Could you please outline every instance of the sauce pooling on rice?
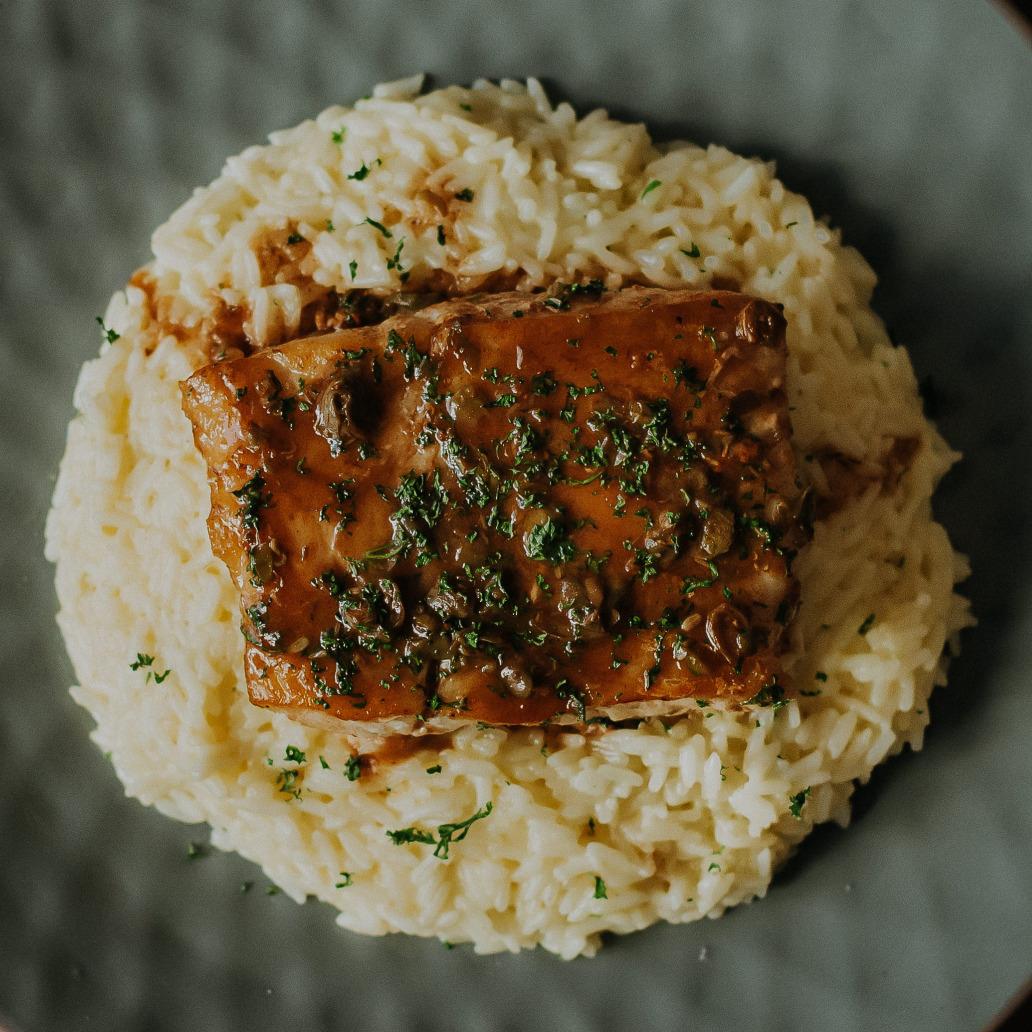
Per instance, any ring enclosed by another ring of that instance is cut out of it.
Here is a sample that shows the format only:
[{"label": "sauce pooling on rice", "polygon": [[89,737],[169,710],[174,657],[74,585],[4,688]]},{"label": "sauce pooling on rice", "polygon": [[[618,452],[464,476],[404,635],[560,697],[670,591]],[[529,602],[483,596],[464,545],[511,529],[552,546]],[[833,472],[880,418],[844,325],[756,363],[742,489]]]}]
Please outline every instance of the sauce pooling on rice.
[{"label": "sauce pooling on rice", "polygon": [[390,730],[437,730],[472,721],[510,725],[590,721],[682,712],[697,701],[772,704],[783,698],[780,656],[799,594],[790,563],[806,536],[784,391],[784,322],[776,306],[737,293],[630,289],[602,297],[601,285],[559,287],[547,296],[493,295],[441,304],[373,326],[308,338],[201,370],[185,384],[184,403],[210,470],[213,503],[209,526],[214,552],[228,564],[241,592],[250,699],[318,723],[356,721]]}]

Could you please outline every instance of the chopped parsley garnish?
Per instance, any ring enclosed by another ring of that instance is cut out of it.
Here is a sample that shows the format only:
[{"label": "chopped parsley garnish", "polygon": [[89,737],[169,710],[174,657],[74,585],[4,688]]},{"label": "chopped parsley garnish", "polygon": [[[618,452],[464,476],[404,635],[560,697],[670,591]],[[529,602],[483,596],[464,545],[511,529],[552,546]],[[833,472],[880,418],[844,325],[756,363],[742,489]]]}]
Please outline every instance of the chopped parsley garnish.
[{"label": "chopped parsley garnish", "polygon": [[665,399],[658,399],[648,405],[654,415],[645,428],[646,442],[655,446],[664,452],[670,451],[680,443],[671,431],[671,421],[672,417],[669,402]]},{"label": "chopped parsley garnish", "polygon": [[[397,245],[394,255],[386,261],[386,267],[388,270],[395,269],[402,274],[402,267],[400,258],[401,252],[404,246],[404,239],[400,239]],[[403,280],[407,278],[404,274],[401,275]]]},{"label": "chopped parsley garnish", "polygon": [[580,446],[577,461],[580,465],[590,468],[604,467],[607,463],[604,442],[599,442],[592,447],[584,446]]},{"label": "chopped parsley garnish", "polygon": [[396,830],[387,830],[386,835],[396,845],[411,843],[421,843],[435,846],[433,855],[441,859],[448,859],[450,844],[464,840],[472,824],[486,817],[493,811],[493,804],[489,801],[482,810],[478,810],[473,816],[464,821],[439,825],[436,833],[412,827]]},{"label": "chopped parsley garnish", "polygon": [[364,224],[368,224],[379,231],[385,238],[392,238],[393,235],[391,231],[386,228],[383,224],[368,217],[364,220]]},{"label": "chopped parsley garnish", "polygon": [[555,692],[557,697],[564,701],[572,702],[582,723],[587,722],[586,707],[584,692],[572,686],[568,680],[564,678],[555,685]]},{"label": "chopped parsley garnish", "polygon": [[101,327],[105,339],[108,344],[113,343],[119,339],[121,335],[113,329],[107,327],[100,316],[95,317],[97,322]]},{"label": "chopped parsley garnish", "polygon": [[346,582],[334,571],[323,571],[315,585],[325,587],[332,597],[337,597],[343,595],[346,588]]},{"label": "chopped parsley garnish", "polygon": [[673,369],[675,383],[679,386],[683,384],[696,393],[700,392],[705,386],[705,382],[698,379],[697,370],[695,366],[688,366],[686,361],[682,358]]},{"label": "chopped parsley garnish", "polygon": [[260,472],[256,472],[240,489],[232,492],[233,496],[241,500],[242,505],[238,513],[245,528],[250,529],[257,529],[258,523],[258,509],[269,506],[269,497],[261,492],[266,484]]},{"label": "chopped parsley garnish", "polygon": [[866,635],[872,627],[875,621],[875,614],[871,612],[858,629],[858,634],[862,635]]},{"label": "chopped parsley garnish", "polygon": [[149,682],[153,679],[155,683],[160,684],[168,677],[171,672],[168,668],[162,673],[158,673],[153,667],[154,661],[154,657],[146,654],[137,653],[137,659],[130,663],[130,669],[134,671],[142,669],[147,669],[148,671],[145,683]]},{"label": "chopped parsley garnish", "polygon": [[605,882],[600,876],[596,875],[594,877],[594,889],[593,898],[598,899],[607,899],[607,891]]},{"label": "chopped parsley garnish", "polygon": [[[353,173],[347,175],[348,180],[362,181],[366,178],[372,169],[373,168],[367,166],[363,160],[361,167]],[[382,164],[381,160],[378,158],[373,161],[373,166]]]},{"label": "chopped parsley garnish", "polygon": [[386,835],[396,845],[412,843],[435,844],[437,840],[433,832],[410,827],[402,829],[386,831]]},{"label": "chopped parsley garnish", "polygon": [[513,517],[503,517],[500,505],[493,505],[489,511],[486,520],[487,526],[501,534],[507,538],[512,538],[514,531],[513,522]]},{"label": "chopped parsley garnish", "polygon": [[525,536],[525,548],[527,556],[534,560],[556,564],[571,560],[576,554],[577,548],[567,537],[563,525],[550,517],[536,526]]},{"label": "chopped parsley garnish", "polygon": [[764,520],[752,517],[740,517],[739,521],[741,525],[753,529],[761,538],[765,539],[768,545],[773,545],[781,535],[777,530]]},{"label": "chopped parsley garnish", "polygon": [[628,495],[637,496],[645,495],[647,491],[646,480],[650,467],[650,462],[646,460],[636,463],[628,463],[625,467],[629,476],[621,477],[620,482],[621,489]]},{"label": "chopped parsley garnish", "polygon": [[338,888],[349,887],[352,883],[352,873],[345,871],[339,872],[339,876],[342,880],[339,882],[335,883],[334,887]]},{"label": "chopped parsley garnish", "polygon": [[491,500],[491,495],[487,484],[483,476],[477,470],[473,472],[459,476],[458,481],[470,504],[478,508],[485,508]]},{"label": "chopped parsley garnish", "polygon": [[714,561],[710,560],[708,564],[711,576],[707,579],[703,578],[688,578],[682,583],[681,592],[684,594],[689,594],[698,588],[709,587],[715,583],[719,575],[718,569]]},{"label": "chopped parsley garnish", "polygon": [[778,683],[776,675],[771,683],[762,687],[756,695],[747,700],[746,704],[773,708],[775,712],[780,708],[788,704],[784,696],[784,688]]},{"label": "chopped parsley garnish", "polygon": [[440,393],[438,389],[439,378],[438,374],[430,377],[424,386],[423,395],[424,400],[436,405],[441,404],[451,396],[451,392],[444,394]]},{"label": "chopped parsley garnish", "polygon": [[349,782],[353,782],[359,779],[361,775],[361,768],[360,759],[357,755],[352,755],[347,758],[344,768],[344,774]]},{"label": "chopped parsley garnish", "polygon": [[804,804],[811,793],[811,787],[809,786],[802,791],[794,795],[789,794],[789,811],[794,818],[798,819],[802,819],[801,811]]},{"label": "chopped parsley garnish", "polygon": [[407,346],[403,338],[392,328],[388,333],[386,343],[388,351],[400,350],[405,360],[405,378],[409,380],[422,375],[424,367],[427,363],[427,356],[418,350],[415,344],[414,337],[410,337]]},{"label": "chopped parsley garnish", "polygon": [[640,575],[643,584],[647,583],[651,578],[656,576],[660,573],[658,565],[659,557],[657,552],[645,549],[635,549],[634,564]]},{"label": "chopped parsley garnish", "polygon": [[686,249],[682,248],[678,250],[687,257],[693,259],[698,259],[701,255],[698,245],[693,242],[690,249]]},{"label": "chopped parsley garnish", "polygon": [[508,408],[515,404],[517,400],[517,396],[512,393],[507,393],[483,405],[482,408]]},{"label": "chopped parsley garnish", "polygon": [[284,769],[279,770],[277,777],[277,790],[281,793],[295,799],[301,799],[301,789],[298,769]]},{"label": "chopped parsley garnish", "polygon": [[[544,305],[557,311],[564,311],[570,309],[570,299],[577,295],[583,295],[597,297],[606,290],[602,279],[593,279],[583,284],[574,283],[570,284],[561,283],[557,285],[553,293],[544,299]],[[579,345],[579,340],[568,339],[567,343],[573,346]]]},{"label": "chopped parsley garnish", "polygon": [[534,395],[542,397],[548,397],[556,390],[558,386],[557,382],[550,372],[546,372],[541,374],[535,374],[531,380],[531,390]]},{"label": "chopped parsley garnish", "polygon": [[402,529],[402,522],[408,519],[422,522],[429,528],[434,528],[449,504],[449,496],[441,483],[439,470],[434,469],[432,477],[425,472],[417,474],[413,471],[403,474],[398,487],[393,494],[401,506],[392,518],[396,528],[396,535],[409,533],[414,542],[422,546],[430,543],[418,532],[409,532]]},{"label": "chopped parsley garnish", "polygon": [[474,200],[475,195],[473,190],[469,188],[464,188],[464,189],[455,194],[455,199],[466,202],[470,202]]},{"label": "chopped parsley garnish", "polygon": [[651,180],[644,189],[641,195],[641,199],[642,199],[661,185],[661,180]]}]

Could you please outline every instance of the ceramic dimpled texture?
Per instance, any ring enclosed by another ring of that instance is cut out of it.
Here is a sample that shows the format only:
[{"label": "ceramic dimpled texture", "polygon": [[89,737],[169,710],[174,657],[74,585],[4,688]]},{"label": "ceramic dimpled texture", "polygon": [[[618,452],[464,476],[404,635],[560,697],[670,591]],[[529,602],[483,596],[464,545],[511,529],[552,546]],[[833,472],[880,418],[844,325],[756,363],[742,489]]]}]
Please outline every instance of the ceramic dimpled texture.
[{"label": "ceramic dimpled texture", "polygon": [[[1028,682],[1020,641],[1029,621],[1029,536],[1013,515],[1029,510],[1023,458],[1032,442],[1020,414],[1027,398],[1032,331],[1029,295],[1032,142],[1023,113],[1032,108],[1028,52],[989,5],[972,2],[723,4],[471,3],[92,3],[53,0],[0,7],[0,221],[0,390],[2,688],[0,704],[0,1013],[24,1031],[93,1028],[603,1029],[637,1024],[652,1029],[977,1028],[1027,975],[1032,907],[1028,868],[1030,758],[1019,686]],[[541,954],[486,958],[406,938],[365,939],[337,931],[328,908],[265,895],[267,883],[246,861],[216,853],[188,860],[189,843],[207,836],[124,799],[108,764],[86,738],[91,721],[66,698],[72,674],[53,622],[52,572],[41,558],[41,534],[78,367],[100,344],[93,317],[147,255],[148,234],[231,154],[334,103],[351,101],[378,81],[427,70],[440,82],[535,74],[584,112],[596,103],[657,130],[776,158],[787,185],[807,193],[871,259],[884,280],[875,300],[922,375],[935,371],[942,428],[970,459],[946,481],[938,507],[977,571],[969,586],[983,623],[939,698],[925,755],[894,763],[859,800],[862,817],[848,834],[820,830],[763,902],[688,928],[659,927],[609,943],[596,959],[565,964]]]}]

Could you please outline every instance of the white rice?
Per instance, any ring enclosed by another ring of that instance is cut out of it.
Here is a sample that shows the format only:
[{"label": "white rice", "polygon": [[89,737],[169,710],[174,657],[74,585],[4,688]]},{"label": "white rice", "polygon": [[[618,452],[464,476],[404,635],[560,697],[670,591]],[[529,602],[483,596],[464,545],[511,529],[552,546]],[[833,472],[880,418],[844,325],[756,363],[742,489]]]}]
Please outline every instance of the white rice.
[{"label": "white rice", "polygon": [[[384,86],[350,109],[337,107],[240,155],[154,234],[151,273],[164,309],[160,323],[136,286],[114,296],[104,321],[121,336],[83,369],[47,535],[47,555],[56,564],[61,624],[80,683],[72,694],[98,721],[94,739],[109,754],[128,793],[180,820],[210,822],[213,843],[252,858],[294,899],[313,894],[339,908],[341,925],[372,934],[399,931],[473,943],[480,952],[540,945],[565,957],[595,952],[601,933],[696,919],[764,894],[773,873],[816,822],[848,822],[852,786],[905,744],[920,749],[932,687],[944,681],[946,645],[971,618],[953,586],[967,571],[929,511],[933,486],[956,458],[923,415],[911,366],[868,306],[875,277],[865,262],[774,177],[773,167],[714,146],[654,145],[643,128],[549,104],[538,83],[483,83],[418,96],[419,79]],[[464,729],[442,750],[427,750],[348,782],[346,743],[249,704],[243,679],[237,600],[226,570],[210,553],[205,524],[209,501],[205,471],[179,403],[178,383],[203,359],[196,335],[218,300],[251,311],[251,333],[269,345],[293,336],[303,303],[321,289],[399,289],[395,250],[402,239],[401,263],[415,285],[436,269],[452,274],[464,290],[499,272],[528,289],[601,275],[611,289],[627,282],[706,287],[717,275],[785,307],[794,438],[804,478],[827,489],[812,453],[835,448],[859,460],[875,461],[895,436],[919,437],[922,445],[894,494],[870,491],[816,527],[814,545],[796,562],[803,594],[790,667],[803,694],[778,711],[728,713],[703,707],[668,727],[657,721],[591,738],[572,732],[548,741],[540,730]],[[315,245],[299,271],[268,278],[258,257],[262,240],[290,225]],[[385,832],[465,821],[493,806],[441,860],[426,843],[395,844]],[[425,191],[452,196],[467,188],[474,200],[453,206],[443,247],[426,212]],[[151,656],[162,683],[129,666],[139,653]],[[286,760],[288,745],[304,753],[304,762]],[[293,795],[282,771],[296,772]]]}]

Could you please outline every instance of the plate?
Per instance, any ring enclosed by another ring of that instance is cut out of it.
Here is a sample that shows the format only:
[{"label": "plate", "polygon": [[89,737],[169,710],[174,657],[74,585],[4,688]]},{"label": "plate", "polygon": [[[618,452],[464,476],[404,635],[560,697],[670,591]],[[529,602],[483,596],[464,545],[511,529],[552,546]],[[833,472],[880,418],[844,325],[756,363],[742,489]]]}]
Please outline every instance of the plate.
[{"label": "plate", "polygon": [[[976,0],[690,3],[502,2],[298,4],[231,0],[160,5],[43,0],[4,7],[0,22],[9,50],[0,66],[0,217],[5,245],[0,263],[0,444],[3,593],[0,678],[0,1019],[23,1031],[99,1028],[580,1030],[611,1029],[978,1030],[1027,978],[1032,961],[1032,746],[1027,717],[1032,599],[1029,391],[1032,361],[1032,52],[996,8]],[[492,957],[399,936],[371,940],[338,930],[329,907],[266,894],[270,884],[246,861],[205,848],[207,829],[178,825],[124,797],[113,771],[89,740],[90,718],[66,696],[73,674],[54,624],[53,573],[42,558],[42,532],[79,368],[100,346],[94,317],[148,254],[149,233],[230,155],[331,105],[420,70],[437,86],[482,77],[541,77],[554,98],[648,124],[655,136],[711,141],[777,161],[780,175],[868,257],[881,279],[874,305],[910,353],[941,431],[966,456],[936,495],[937,512],[975,568],[966,588],[979,619],[935,704],[924,752],[898,757],[859,791],[851,829],[818,829],[763,899],[711,921],[612,938],[595,958],[564,963],[540,951]]]}]

